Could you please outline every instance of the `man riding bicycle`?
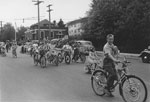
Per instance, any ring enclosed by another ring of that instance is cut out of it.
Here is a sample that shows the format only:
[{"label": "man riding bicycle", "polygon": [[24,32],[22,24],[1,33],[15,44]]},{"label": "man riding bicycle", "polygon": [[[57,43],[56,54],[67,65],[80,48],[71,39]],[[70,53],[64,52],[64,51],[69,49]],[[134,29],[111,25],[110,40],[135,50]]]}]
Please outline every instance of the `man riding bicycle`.
[{"label": "man riding bicycle", "polygon": [[116,63],[117,63],[121,62],[117,59],[117,57],[119,53],[119,51],[117,47],[113,44],[114,40],[114,35],[110,34],[108,35],[107,36],[107,43],[105,44],[103,49],[104,53],[104,57],[103,64],[104,68],[109,74],[107,81],[107,87],[106,85],[105,90],[108,95],[108,96],[113,97],[112,93],[111,92],[114,81],[115,80],[117,80],[118,76],[117,78],[116,67]]}]

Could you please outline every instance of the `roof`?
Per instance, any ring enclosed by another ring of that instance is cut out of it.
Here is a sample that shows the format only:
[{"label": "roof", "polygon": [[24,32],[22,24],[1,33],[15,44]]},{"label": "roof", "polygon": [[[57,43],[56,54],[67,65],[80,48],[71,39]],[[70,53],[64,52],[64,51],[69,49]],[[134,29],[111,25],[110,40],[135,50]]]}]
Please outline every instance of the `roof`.
[{"label": "roof", "polygon": [[[47,19],[43,19],[45,20],[40,21],[40,29],[49,29],[49,26],[43,26],[45,25],[49,25],[50,23]],[[53,26],[55,25],[52,23],[51,24],[51,28],[53,29],[67,29],[67,27],[63,27],[63,28],[61,26],[61,28],[57,26]],[[30,26],[32,27],[29,28],[36,26],[38,26],[39,23],[36,23]]]},{"label": "roof", "polygon": [[68,22],[67,25],[72,25],[78,23],[82,23],[86,22],[88,18],[87,17],[83,17],[85,18],[81,18],[73,21]]},{"label": "roof", "polygon": [[[45,24],[50,24],[50,22],[46,19],[45,19],[41,21],[40,22],[40,27],[44,25]],[[39,23],[36,23],[30,26],[35,26],[39,24]]]}]

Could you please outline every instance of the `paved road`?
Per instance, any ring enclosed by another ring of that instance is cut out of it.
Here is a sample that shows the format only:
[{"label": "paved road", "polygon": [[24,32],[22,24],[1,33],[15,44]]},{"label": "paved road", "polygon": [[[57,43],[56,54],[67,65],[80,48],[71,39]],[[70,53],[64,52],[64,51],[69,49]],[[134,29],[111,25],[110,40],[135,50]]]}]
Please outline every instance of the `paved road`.
[{"label": "paved road", "polygon": [[[30,56],[26,55],[19,54],[19,58],[16,59],[11,57],[11,56],[10,52],[7,57],[0,57],[0,102],[123,102],[123,101],[119,94],[117,88],[115,94],[114,92],[115,97],[113,98],[103,97],[99,97],[94,94],[92,89],[91,86],[90,79],[90,75],[85,74],[83,70],[84,65],[82,64],[72,64],[70,65],[62,64],[58,67],[52,66],[54,65],[49,65],[49,67],[45,69],[42,69],[38,66],[34,66],[32,60]],[[144,64],[139,60],[133,60],[129,60],[132,61],[132,65],[130,71],[130,72],[139,76],[144,79],[144,80],[147,84],[149,91],[150,89],[150,64]]]}]

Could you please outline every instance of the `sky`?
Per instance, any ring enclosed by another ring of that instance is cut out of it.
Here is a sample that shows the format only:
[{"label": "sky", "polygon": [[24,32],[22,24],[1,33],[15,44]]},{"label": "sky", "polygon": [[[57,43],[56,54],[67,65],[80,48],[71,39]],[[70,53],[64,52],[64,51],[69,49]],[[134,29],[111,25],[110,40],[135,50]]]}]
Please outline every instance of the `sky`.
[{"label": "sky", "polygon": [[[73,20],[86,16],[86,12],[90,9],[90,6],[91,0],[42,0],[45,2],[40,4],[40,12],[41,20],[43,19],[47,19],[49,18],[47,10],[48,10],[48,7],[46,7],[47,5],[52,4],[51,9],[53,9],[53,11],[51,13],[51,17],[52,21],[55,20],[58,22],[61,17],[65,23],[66,23]],[[35,23],[37,23],[37,19],[31,20],[25,20],[24,24],[22,18],[28,18],[37,17],[37,6],[33,4],[35,4],[36,3],[31,1],[33,0],[0,0],[0,21],[4,21],[3,24],[10,22],[11,22],[14,26],[16,21],[16,27],[23,26],[29,26]]]}]

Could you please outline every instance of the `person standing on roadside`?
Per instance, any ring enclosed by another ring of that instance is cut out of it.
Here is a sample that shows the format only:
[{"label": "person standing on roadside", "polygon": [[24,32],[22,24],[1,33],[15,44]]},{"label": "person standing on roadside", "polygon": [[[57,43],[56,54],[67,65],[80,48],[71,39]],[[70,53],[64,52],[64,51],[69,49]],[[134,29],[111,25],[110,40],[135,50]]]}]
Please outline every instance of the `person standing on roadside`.
[{"label": "person standing on roadside", "polygon": [[10,43],[6,42],[6,50],[8,54],[9,48],[9,44]]}]

